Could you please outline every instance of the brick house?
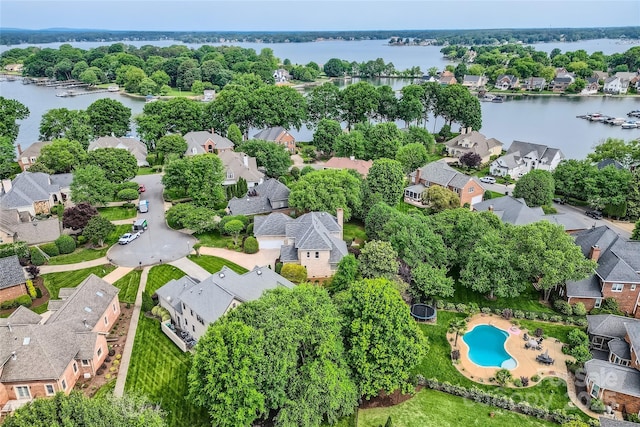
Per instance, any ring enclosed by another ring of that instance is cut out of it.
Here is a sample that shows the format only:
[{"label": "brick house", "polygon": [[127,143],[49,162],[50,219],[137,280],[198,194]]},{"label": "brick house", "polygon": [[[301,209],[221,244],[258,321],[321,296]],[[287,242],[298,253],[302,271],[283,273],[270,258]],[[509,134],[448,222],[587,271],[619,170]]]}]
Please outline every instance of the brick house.
[{"label": "brick house", "polygon": [[559,75],[554,78],[549,84],[548,89],[554,92],[558,93],[565,92],[569,85],[575,81],[574,77],[568,74]]},{"label": "brick house", "polygon": [[614,298],[618,303],[621,310],[628,315],[640,318],[640,241],[635,241],[624,239],[605,225],[576,233],[575,241],[585,256],[597,262],[595,274],[583,280],[576,282],[567,282],[565,288],[560,290],[562,296],[566,298],[569,303],[583,302],[588,310],[600,307],[604,298]]},{"label": "brick house", "polygon": [[260,249],[280,249],[280,262],[285,263],[293,263],[302,265],[307,268],[308,278],[320,278],[329,277],[334,274],[341,259],[348,254],[346,243],[343,239],[343,210],[338,208],[337,217],[325,212],[311,212],[294,219],[281,213],[273,213],[267,216],[257,216],[254,220],[254,235],[258,241]]},{"label": "brick house", "polygon": [[472,128],[461,128],[461,134],[452,139],[445,142],[447,153],[450,156],[458,158],[467,153],[473,153],[480,156],[482,164],[489,162],[491,157],[500,155],[502,151],[503,143],[494,138],[488,138],[479,132],[470,130]]},{"label": "brick house", "polygon": [[483,197],[485,191],[480,182],[475,177],[466,175],[457,171],[449,166],[444,159],[430,163],[418,169],[410,174],[410,180],[411,186],[404,189],[405,201],[416,203],[421,203],[422,193],[432,185],[436,185],[444,187],[454,192],[459,196],[461,207],[468,203],[471,206],[482,201]]},{"label": "brick house", "polygon": [[367,177],[369,171],[373,164],[373,160],[360,160],[352,156],[350,157],[332,157],[324,164],[323,169],[348,169],[357,171],[363,178]]},{"label": "brick house", "polygon": [[0,303],[20,297],[27,294],[26,281],[24,270],[20,264],[17,255],[13,255],[5,258],[0,258]]},{"label": "brick house", "polygon": [[108,355],[106,336],[120,314],[118,289],[95,275],[91,275],[75,288],[62,288],[59,292],[60,299],[49,301],[48,309],[53,312],[47,319],[21,306],[6,319],[0,319],[0,410],[2,414],[9,413],[36,398],[51,396],[58,392],[70,393],[80,377],[92,377]]},{"label": "brick house", "polygon": [[228,151],[232,151],[234,147],[234,143],[227,138],[212,132],[204,131],[192,131],[194,132],[189,132],[183,136],[186,141],[188,146],[185,155],[187,156],[191,156],[199,154],[213,153],[218,154]]},{"label": "brick house", "polygon": [[295,153],[296,146],[295,141],[295,137],[287,130],[282,127],[274,127],[270,128],[264,129],[253,136],[253,139],[266,141],[270,142],[274,142],[284,146],[290,153]]},{"label": "brick house", "polygon": [[51,141],[39,141],[33,143],[27,147],[23,152],[21,144],[17,144],[18,155],[17,160],[20,167],[23,172],[25,171],[35,163],[40,155],[42,147],[51,143]]},{"label": "brick house", "polygon": [[589,336],[593,347],[598,349],[598,343],[606,343],[607,361],[597,357],[585,363],[585,380],[587,387],[587,391],[591,397],[601,399],[606,405],[610,405],[613,409],[632,414],[640,414],[640,321],[619,316],[601,315],[597,316],[588,316],[589,328]]},{"label": "brick house", "polygon": [[72,173],[51,175],[38,172],[34,173],[28,172],[22,172],[15,177],[13,181],[7,180],[2,180],[2,188],[0,188],[0,207],[4,209],[15,209],[19,212],[27,212],[32,216],[39,214],[48,214],[54,205],[60,203],[65,203],[70,200],[70,185],[73,178]]}]

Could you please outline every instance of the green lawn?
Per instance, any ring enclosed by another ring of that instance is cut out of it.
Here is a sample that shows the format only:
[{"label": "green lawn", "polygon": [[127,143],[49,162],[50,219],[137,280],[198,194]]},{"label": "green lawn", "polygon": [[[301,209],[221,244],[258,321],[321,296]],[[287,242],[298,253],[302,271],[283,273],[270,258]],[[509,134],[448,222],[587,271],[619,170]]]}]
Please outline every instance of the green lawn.
[{"label": "green lawn", "polygon": [[73,264],[96,259],[100,258],[105,256],[107,251],[109,247],[107,247],[100,249],[80,248],[75,250],[73,253],[69,254],[61,255],[50,258],[47,262],[47,265],[54,265]]},{"label": "green lawn", "polygon": [[[387,418],[391,415],[393,426],[400,427],[439,427],[480,426],[509,427],[558,426],[556,424],[478,403],[459,397],[428,389],[423,389],[411,399],[393,407],[368,409],[359,411],[358,418],[358,427],[376,427],[385,425]],[[489,413],[494,413],[494,418],[490,417]]]},{"label": "green lawn", "polygon": [[356,220],[353,220],[344,224],[343,235],[344,240],[351,241],[355,240],[357,244],[361,244],[367,240],[367,236],[365,232],[364,226],[361,222]]},{"label": "green lawn", "polygon": [[506,196],[505,195],[504,193],[492,191],[491,190],[487,190],[486,192],[485,190],[485,196],[487,193],[491,194],[491,198],[494,199],[502,197]]},{"label": "green lawn", "polygon": [[55,273],[43,274],[42,277],[44,281],[44,284],[50,294],[51,299],[57,299],[60,288],[66,287],[70,288],[75,287],[78,285],[91,274],[94,274],[102,278],[115,269],[115,267],[109,264],[72,271]]},{"label": "green lawn", "polygon": [[184,272],[176,267],[166,264],[151,267],[149,272],[145,290],[149,295],[153,295],[159,288],[171,280],[175,279],[176,280],[186,275]]},{"label": "green lawn", "polygon": [[213,256],[207,256],[203,255],[199,257],[195,255],[189,255],[188,258],[195,263],[199,265],[210,273],[214,273],[220,270],[224,266],[226,266],[237,273],[241,274],[247,272],[247,269],[225,259]]},{"label": "green lawn", "polygon": [[142,271],[137,269],[134,269],[118,280],[112,284],[116,287],[120,289],[118,296],[121,302],[130,303],[132,304],[135,303],[135,299],[137,294],[140,282]]},{"label": "green lawn", "polygon": [[527,329],[533,333],[538,328],[542,328],[544,335],[558,339],[563,342],[568,342],[568,336],[569,332],[575,329],[583,329],[576,326],[553,323],[547,322],[518,319],[521,329]]},{"label": "green lawn", "polygon": [[138,170],[137,174],[138,176],[143,175],[149,175],[158,173],[160,172],[156,172],[152,167],[139,167]]},{"label": "green lawn", "polygon": [[218,229],[210,232],[199,234],[194,235],[199,241],[202,246],[218,248],[227,248],[228,243],[233,243],[233,239],[231,236],[227,236],[221,235]]},{"label": "green lawn", "polygon": [[147,318],[141,312],[125,387],[126,392],[135,392],[146,396],[150,401],[158,403],[166,413],[168,425],[172,427],[191,426],[205,426],[210,425],[206,411],[191,404],[187,398],[188,390],[187,377],[191,364],[191,353],[184,353],[161,331],[159,321]]},{"label": "green lawn", "polygon": [[99,214],[111,221],[123,220],[136,217],[137,213],[136,207],[129,208],[125,208],[120,206],[114,207],[108,207],[98,208]]},{"label": "green lawn", "polygon": [[443,300],[449,302],[469,304],[470,303],[476,303],[480,308],[484,307],[497,308],[510,308],[514,310],[531,311],[553,314],[558,314],[552,308],[539,302],[540,293],[535,290],[532,286],[528,286],[524,292],[520,296],[512,298],[498,298],[494,300],[488,300],[485,295],[474,291],[461,285],[456,281],[456,285],[454,296]]}]

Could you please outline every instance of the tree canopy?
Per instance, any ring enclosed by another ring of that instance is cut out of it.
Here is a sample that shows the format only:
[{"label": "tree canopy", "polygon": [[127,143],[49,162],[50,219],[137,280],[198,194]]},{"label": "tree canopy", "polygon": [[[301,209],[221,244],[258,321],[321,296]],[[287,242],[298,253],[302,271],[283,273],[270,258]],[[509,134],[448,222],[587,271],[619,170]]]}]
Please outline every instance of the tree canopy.
[{"label": "tree canopy", "polygon": [[71,172],[76,168],[82,166],[86,163],[87,155],[86,151],[78,141],[63,139],[54,140],[51,144],[44,145],[36,162],[40,164],[51,173],[67,173]]},{"label": "tree canopy", "polygon": [[90,125],[90,118],[86,111],[82,110],[69,110],[65,108],[59,108],[47,111],[42,117],[39,130],[40,134],[39,138],[43,141],[51,141],[64,138],[65,139],[78,141],[86,151],[92,138],[92,129]]},{"label": "tree canopy", "polygon": [[138,169],[138,165],[135,156],[125,149],[117,148],[99,148],[89,152],[87,158],[87,164],[100,167],[104,172],[105,177],[112,183],[121,183],[130,180],[136,176]]},{"label": "tree canopy", "polygon": [[222,185],[224,178],[224,168],[220,159],[213,153],[194,156],[171,160],[165,168],[165,174],[162,179],[162,181],[166,188],[176,192],[190,197],[195,205],[199,207],[215,208],[216,205],[226,200],[225,194]]},{"label": "tree canopy", "polygon": [[369,171],[365,183],[367,191],[367,197],[374,194],[379,194],[382,201],[394,207],[401,199],[404,189],[404,185],[405,175],[402,168],[402,164],[398,161],[385,158],[381,158],[374,161],[372,166]]},{"label": "tree canopy", "polygon": [[92,205],[104,205],[113,200],[114,192],[114,185],[106,178],[105,173],[100,167],[93,165],[86,165],[88,166],[76,169],[73,173],[73,179],[70,186],[71,194],[71,198],[74,203],[86,202]]},{"label": "tree canopy", "polygon": [[92,128],[92,132],[95,137],[106,136],[112,135],[116,137],[120,137],[125,136],[130,129],[131,109],[125,106],[118,101],[108,98],[102,98],[92,103],[86,110],[89,117],[89,124]]},{"label": "tree canopy", "polygon": [[235,152],[243,152],[252,157],[256,157],[257,166],[264,167],[267,175],[276,178],[286,174],[291,164],[290,154],[283,145],[273,142],[255,140],[251,140],[242,143],[241,145],[235,148]]},{"label": "tree canopy", "polygon": [[553,176],[550,172],[538,169],[534,169],[526,174],[517,181],[514,189],[513,196],[517,198],[524,198],[528,206],[533,207],[547,205],[551,205],[555,192],[555,184]]}]

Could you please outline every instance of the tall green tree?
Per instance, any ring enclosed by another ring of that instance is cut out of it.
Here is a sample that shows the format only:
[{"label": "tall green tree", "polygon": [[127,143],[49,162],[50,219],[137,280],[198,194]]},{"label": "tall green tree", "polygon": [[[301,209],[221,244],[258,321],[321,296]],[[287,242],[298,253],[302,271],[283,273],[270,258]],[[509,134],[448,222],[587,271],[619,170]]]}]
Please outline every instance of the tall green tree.
[{"label": "tall green tree", "polygon": [[455,319],[450,322],[449,327],[449,332],[451,333],[455,333],[454,348],[455,346],[456,348],[457,344],[458,337],[464,335],[467,329],[467,324],[465,319]]},{"label": "tall green tree", "polygon": [[636,141],[629,141],[627,144],[623,139],[607,138],[606,140],[595,146],[593,153],[588,154],[587,158],[596,163],[608,159],[615,160],[626,166],[628,166],[634,161],[640,160],[640,144]]},{"label": "tall green tree", "polygon": [[555,191],[559,194],[578,199],[585,199],[590,195],[596,194],[598,190],[596,187],[596,177],[598,170],[596,166],[592,165],[590,161],[586,160],[567,159],[562,161],[556,168],[553,173],[555,187]]},{"label": "tall green tree", "polygon": [[414,171],[419,167],[426,165],[428,161],[428,153],[423,143],[410,143],[398,148],[395,159],[401,164],[404,175]]},{"label": "tall green tree", "polygon": [[367,195],[377,194],[381,194],[381,200],[389,205],[394,206],[400,201],[404,190],[404,181],[405,177],[401,163],[395,160],[382,158],[374,161],[372,166],[369,171],[365,183]]},{"label": "tall green tree", "polygon": [[226,200],[225,194],[222,185],[225,175],[224,168],[220,159],[215,154],[206,154],[202,155],[194,156],[189,159],[189,166],[185,174],[187,189],[187,194],[192,198],[193,202],[196,206],[214,208]]},{"label": "tall green tree", "polygon": [[93,135],[97,137],[102,136],[107,136],[112,135],[118,137],[124,136],[130,129],[131,109],[125,106],[118,101],[108,98],[103,98],[94,102],[86,109],[89,116],[89,123],[92,128]]},{"label": "tall green tree", "polygon": [[358,261],[353,254],[347,254],[339,263],[336,272],[331,279],[328,289],[330,293],[336,293],[347,289],[358,277],[359,265]]},{"label": "tall green tree", "polygon": [[436,268],[426,264],[421,264],[411,270],[412,282],[410,285],[410,294],[419,301],[425,302],[430,298],[435,297],[446,298],[454,296],[455,286],[453,279],[447,276],[447,269],[443,267]]},{"label": "tall green tree", "polygon": [[5,179],[11,176],[17,168],[19,169],[18,165],[15,161],[16,153],[16,149],[13,143],[9,137],[4,136],[0,136],[0,179]]},{"label": "tall green tree", "polygon": [[358,211],[361,205],[361,180],[357,178],[347,170],[328,169],[314,171],[304,175],[292,186],[289,198],[289,206],[300,211],[325,211],[335,215],[338,208],[344,208],[344,220],[348,221],[354,213]]},{"label": "tall green tree", "polygon": [[362,81],[348,86],[342,91],[340,95],[341,117],[343,121],[347,122],[347,127],[349,131],[354,124],[364,122],[371,118],[377,110],[379,106],[379,97],[378,93],[373,85],[367,82]]},{"label": "tall green tree", "polygon": [[99,148],[89,152],[87,158],[87,164],[97,166],[102,169],[107,180],[115,184],[127,181],[135,177],[137,173],[138,169],[137,161],[134,155],[125,149],[115,148]]},{"label": "tall green tree", "polygon": [[104,240],[108,237],[110,233],[114,232],[116,228],[108,219],[100,215],[96,215],[89,220],[83,231],[83,235],[91,242],[95,245],[102,247],[104,244]]},{"label": "tall green tree", "polygon": [[255,140],[250,140],[243,143],[235,148],[235,152],[243,152],[252,157],[256,158],[257,166],[264,167],[267,175],[275,178],[286,175],[292,163],[291,161],[290,154],[284,146],[274,142]]},{"label": "tall green tree", "polygon": [[376,278],[381,277],[389,279],[393,279],[397,275],[399,264],[397,260],[398,254],[388,241],[382,241],[370,240],[362,249],[358,260],[361,274],[364,278]]},{"label": "tall green tree", "polygon": [[64,138],[80,142],[86,151],[92,138],[92,130],[89,121],[89,116],[84,110],[69,110],[65,108],[48,110],[42,117],[39,130],[40,134],[39,138],[43,141],[50,141]]},{"label": "tall green tree", "polygon": [[324,120],[333,120],[337,121],[340,117],[340,89],[331,82],[327,82],[319,86],[315,86],[308,94],[306,98],[308,111],[308,120],[311,125],[315,125]]},{"label": "tall green tree", "polygon": [[368,279],[352,283],[347,290],[336,295],[335,300],[343,320],[342,333],[345,345],[346,358],[361,395],[366,399],[377,396],[381,390],[389,394],[399,389],[405,393],[413,389],[410,379],[411,372],[424,357],[428,349],[427,342],[411,315],[407,306],[393,283],[386,279]]},{"label": "tall green tree", "polygon": [[238,127],[237,125],[232,123],[228,128],[227,131],[227,138],[233,142],[236,146],[241,144],[242,142],[242,133]]},{"label": "tall green tree", "polygon": [[287,86],[281,86],[267,85],[256,90],[254,96],[257,102],[254,106],[254,123],[257,128],[281,126],[288,129],[293,128],[300,129],[302,125],[306,120],[307,110],[306,100],[300,93],[291,87]]},{"label": "tall green tree", "polygon": [[19,130],[19,125],[17,124],[17,120],[22,120],[28,117],[30,113],[28,108],[24,105],[16,100],[10,99],[0,96],[0,137],[8,137],[13,144],[17,138]]},{"label": "tall green tree", "polygon": [[93,165],[87,165],[87,166],[74,169],[72,182],[70,186],[71,194],[71,198],[74,203],[79,203],[86,202],[92,205],[105,205],[114,199],[114,185],[106,178],[105,173],[100,167]]},{"label": "tall green tree", "polygon": [[517,181],[514,189],[513,196],[517,198],[524,198],[528,206],[533,207],[547,205],[551,205],[555,192],[555,185],[553,176],[550,172],[543,170],[535,169],[526,174]]},{"label": "tall green tree", "polygon": [[436,185],[432,185],[422,193],[421,198],[423,203],[429,206],[430,209],[435,212],[439,212],[448,209],[454,209],[460,207],[460,197],[455,193],[447,188]]},{"label": "tall green tree", "polygon": [[186,140],[182,136],[173,134],[175,135],[167,135],[160,138],[156,143],[156,151],[161,154],[166,158],[168,155],[173,154],[179,156],[183,156],[187,150],[188,146]]},{"label": "tall green tree", "polygon": [[632,232],[631,239],[632,240],[640,240],[640,220],[638,220],[637,222],[636,220],[635,226]]},{"label": "tall green tree", "polygon": [[338,137],[344,133],[339,122],[335,120],[322,118],[317,124],[317,128],[313,134],[312,144],[320,151],[327,154],[332,153],[336,144]]},{"label": "tall green tree", "polygon": [[52,173],[67,173],[71,172],[76,168],[80,167],[86,164],[87,154],[84,148],[78,141],[69,140],[64,138],[55,140],[50,144],[42,146],[40,157],[39,155],[37,162],[41,164]]},{"label": "tall green tree", "polygon": [[381,123],[371,126],[362,126],[365,140],[366,159],[377,159],[382,158],[395,159],[398,150],[402,144],[402,135],[396,124],[391,122]]},{"label": "tall green tree", "polygon": [[347,133],[342,133],[336,138],[334,146],[335,155],[339,157],[354,157],[357,159],[363,159],[367,158],[366,149],[366,142],[363,133],[357,130],[353,130]]},{"label": "tall green tree", "polygon": [[472,127],[473,130],[479,130],[482,125],[481,111],[479,99],[471,94],[464,86],[458,84],[455,84],[444,87],[438,97],[437,105],[436,109],[439,115],[445,118],[446,122],[450,125],[454,122],[459,123],[461,127]]}]

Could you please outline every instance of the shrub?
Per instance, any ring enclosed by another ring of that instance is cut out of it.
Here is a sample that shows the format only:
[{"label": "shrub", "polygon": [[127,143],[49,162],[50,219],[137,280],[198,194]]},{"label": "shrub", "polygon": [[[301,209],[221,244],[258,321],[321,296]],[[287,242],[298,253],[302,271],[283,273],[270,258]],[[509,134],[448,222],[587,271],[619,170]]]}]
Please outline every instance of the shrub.
[{"label": "shrub", "polygon": [[551,317],[550,315],[549,321],[556,323],[558,323],[562,321],[562,317],[558,315],[552,315]]},{"label": "shrub", "polygon": [[451,359],[454,361],[456,361],[460,359],[460,351],[457,349],[451,351]]},{"label": "shrub", "polygon": [[124,203],[123,205],[122,203],[122,208],[129,209],[135,208],[137,206],[133,203]]},{"label": "shrub", "polygon": [[483,307],[481,310],[482,313],[485,314],[490,314],[491,312],[491,308],[487,307]]},{"label": "shrub", "polygon": [[34,299],[37,297],[37,293],[32,281],[33,280],[27,280],[26,283],[27,288],[29,296],[33,299]]},{"label": "shrub", "polygon": [[502,310],[502,317],[507,320],[510,320],[513,316],[513,312],[512,310],[507,308],[507,309]]},{"label": "shrub", "polygon": [[536,374],[537,375],[534,375],[529,379],[534,382],[538,382],[540,380],[540,376]]},{"label": "shrub", "polygon": [[540,320],[547,321],[548,321],[550,316],[546,313],[541,313],[540,316]]},{"label": "shrub", "polygon": [[574,303],[572,310],[574,315],[579,316],[583,316],[587,314],[587,311],[584,304],[585,303],[579,302],[575,304]]},{"label": "shrub", "polygon": [[522,387],[523,385],[523,383],[521,379],[519,378],[517,378],[513,380],[513,384],[517,387]]},{"label": "shrub", "polygon": [[40,266],[44,264],[46,260],[43,254],[36,247],[32,247],[31,249],[30,247],[30,253],[31,263],[36,266]]},{"label": "shrub", "polygon": [[525,314],[525,318],[529,320],[536,320],[538,318],[538,314],[534,312],[526,312]]},{"label": "shrub", "polygon": [[218,224],[218,228],[221,234],[229,235],[228,234],[225,229],[225,225],[229,222],[234,220],[238,220],[243,223],[243,224],[245,228],[248,226],[249,222],[249,218],[243,215],[229,215],[231,216],[226,216],[222,218]]},{"label": "shrub", "polygon": [[151,313],[155,316],[159,315],[158,314],[159,309],[160,311],[160,306],[155,306],[151,309]]},{"label": "shrub", "polygon": [[26,307],[30,307],[32,302],[31,297],[28,295],[21,295],[21,296],[12,300],[5,301],[0,304],[0,309],[8,309],[17,307],[21,305]]},{"label": "shrub", "polygon": [[55,243],[48,243],[40,245],[40,249],[46,254],[50,257],[53,257],[59,255],[60,253]]},{"label": "shrub", "polygon": [[574,357],[579,364],[583,364],[592,358],[592,354],[590,353],[588,345],[579,345],[572,348],[569,352],[570,355]]},{"label": "shrub", "polygon": [[455,307],[456,311],[460,312],[461,313],[466,313],[468,308],[467,309],[467,305],[463,303],[457,303]]},{"label": "shrub", "polygon": [[574,325],[578,326],[583,327],[587,326],[588,322],[586,318],[576,318],[578,319],[574,319]]},{"label": "shrub", "polygon": [[603,401],[599,399],[592,399],[589,408],[593,411],[597,413],[604,413],[605,409],[606,409],[605,405]]},{"label": "shrub", "polygon": [[154,302],[150,295],[146,292],[142,292],[142,299],[141,308],[143,312],[147,312],[153,308],[154,304]]},{"label": "shrub", "polygon": [[4,244],[0,245],[0,258],[4,258],[9,256],[16,255],[20,258],[28,258],[29,254],[29,248],[25,242],[17,242],[13,243]]},{"label": "shrub", "polygon": [[115,355],[115,351],[114,349],[110,349],[108,353],[109,356],[112,357]]},{"label": "shrub", "polygon": [[524,376],[521,376],[520,379],[522,386],[527,387],[529,384],[529,378]]},{"label": "shrub", "polygon": [[280,274],[287,279],[294,283],[298,284],[303,282],[307,280],[307,271],[305,267],[297,264],[288,263],[283,265],[282,269]]},{"label": "shrub", "polygon": [[57,247],[60,254],[69,254],[75,251],[76,247],[76,242],[71,236],[67,235],[62,235],[54,242]]},{"label": "shrub", "polygon": [[249,224],[248,224],[246,228],[246,234],[250,236],[254,235],[253,234],[254,224],[253,222]]},{"label": "shrub", "polygon": [[554,307],[555,309],[563,314],[568,316],[572,314],[572,309],[571,305],[567,302],[559,299],[554,302]]},{"label": "shrub", "polygon": [[42,292],[40,288],[38,287],[35,288],[36,294],[36,298],[38,298],[42,297]]},{"label": "shrub", "polygon": [[544,334],[544,332],[542,328],[537,328],[534,333],[537,338],[542,337]]},{"label": "shrub", "polygon": [[499,384],[503,386],[507,384],[512,378],[512,375],[510,371],[506,369],[500,369],[496,374],[496,380]]},{"label": "shrub", "polygon": [[249,254],[253,254],[259,251],[259,246],[256,238],[252,236],[250,236],[245,239],[244,244],[244,253]]},{"label": "shrub", "polygon": [[513,312],[513,316],[518,319],[520,319],[524,318],[525,315],[523,311],[521,310],[516,310]]},{"label": "shrub", "polygon": [[121,200],[129,202],[129,201],[137,199],[139,196],[137,189],[127,188],[126,188],[117,192],[117,197],[120,201]]},{"label": "shrub", "polygon": [[77,238],[77,244],[80,245],[85,244],[87,242],[87,238],[83,235],[78,235]]},{"label": "shrub", "polygon": [[446,302],[444,309],[448,311],[453,311],[457,308],[456,307],[455,303]]},{"label": "shrub", "polygon": [[277,262],[275,266],[275,272],[278,274],[280,274],[283,266],[283,263],[279,262]]}]

